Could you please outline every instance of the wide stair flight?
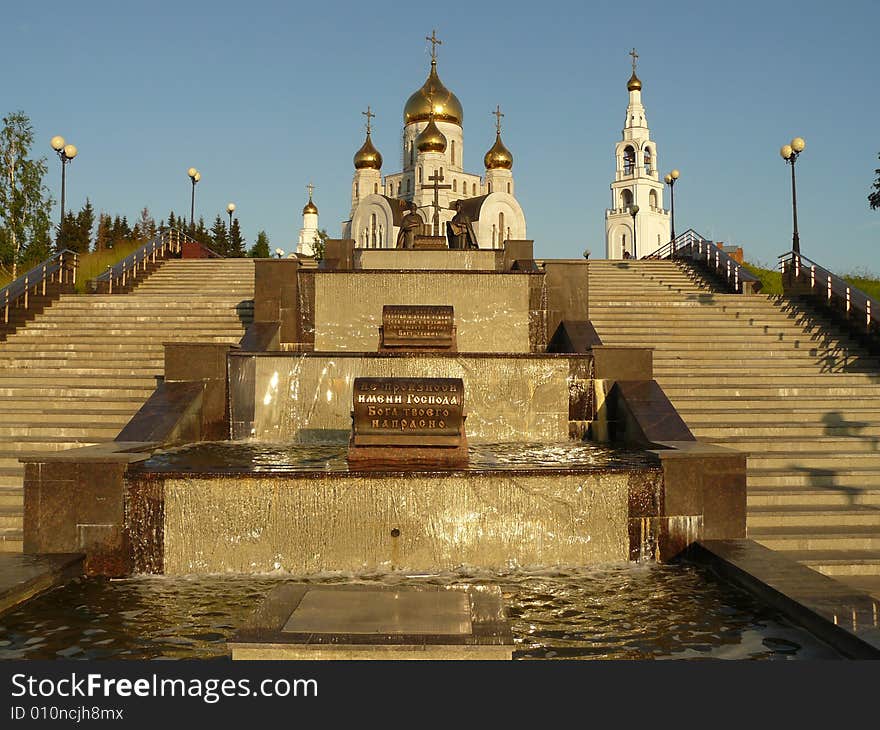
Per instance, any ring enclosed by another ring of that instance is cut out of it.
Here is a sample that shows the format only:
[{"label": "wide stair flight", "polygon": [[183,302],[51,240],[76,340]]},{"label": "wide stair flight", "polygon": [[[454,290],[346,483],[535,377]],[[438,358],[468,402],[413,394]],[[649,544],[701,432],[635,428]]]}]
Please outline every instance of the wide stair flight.
[{"label": "wide stair flight", "polygon": [[64,295],[52,306],[0,344],[0,551],[22,550],[23,466],[18,460],[24,455],[50,452],[111,441],[154,390],[164,368],[163,343],[180,340],[238,343],[253,316],[254,262],[249,259],[190,259],[167,261],[131,293],[107,295]]},{"label": "wide stair flight", "polygon": [[669,261],[590,261],[590,317],[603,343],[653,347],[656,379],[697,438],[748,452],[748,536],[821,572],[880,596],[880,364],[829,320],[800,308],[789,300],[761,295],[735,295],[720,293],[686,264]]}]

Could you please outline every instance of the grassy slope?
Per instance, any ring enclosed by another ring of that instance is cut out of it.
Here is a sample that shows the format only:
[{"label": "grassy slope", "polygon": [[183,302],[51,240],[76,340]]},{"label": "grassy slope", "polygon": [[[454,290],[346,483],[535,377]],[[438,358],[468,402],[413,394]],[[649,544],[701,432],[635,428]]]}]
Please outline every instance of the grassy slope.
[{"label": "grassy slope", "polygon": [[[875,275],[863,270],[842,275],[842,278],[874,299],[880,300],[880,280]],[[763,285],[762,293],[769,294],[782,294],[781,272],[746,263],[745,268],[760,279]]]},{"label": "grassy slope", "polygon": [[[81,293],[85,292],[86,282],[102,273],[110,266],[123,259],[143,244],[137,243],[120,244],[110,250],[99,252],[92,252],[80,255],[77,275],[76,292]],[[12,279],[8,272],[0,270],[0,288],[9,284]]]}]

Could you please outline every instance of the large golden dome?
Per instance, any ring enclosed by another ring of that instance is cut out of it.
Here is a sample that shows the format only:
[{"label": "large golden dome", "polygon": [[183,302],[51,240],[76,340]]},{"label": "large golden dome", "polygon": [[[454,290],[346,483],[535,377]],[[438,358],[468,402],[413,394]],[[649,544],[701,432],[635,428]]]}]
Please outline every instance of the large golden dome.
[{"label": "large golden dome", "polygon": [[447,139],[435,124],[433,116],[431,116],[427,125],[416,138],[415,145],[420,152],[445,152],[447,145]]},{"label": "large golden dome", "polygon": [[383,160],[381,155],[372,143],[370,133],[368,132],[364,143],[354,156],[354,165],[355,169],[381,169]]},{"label": "large golden dome", "polygon": [[484,161],[486,169],[512,169],[513,159],[512,154],[505,146],[501,140],[500,133],[497,133],[495,142],[491,149],[484,155]]},{"label": "large golden dome", "polygon": [[436,72],[436,60],[432,60],[430,73],[422,87],[411,95],[406,103],[404,110],[404,123],[407,125],[415,122],[426,121],[430,118],[432,110],[436,120],[449,122],[461,125],[463,120],[463,108],[456,96],[444,86]]}]

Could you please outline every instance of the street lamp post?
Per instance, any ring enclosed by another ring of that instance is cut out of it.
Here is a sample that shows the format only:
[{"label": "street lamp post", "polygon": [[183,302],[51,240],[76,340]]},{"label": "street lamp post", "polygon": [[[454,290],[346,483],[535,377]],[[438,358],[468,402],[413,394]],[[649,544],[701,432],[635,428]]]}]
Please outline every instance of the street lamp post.
[{"label": "street lamp post", "polygon": [[75,145],[65,143],[65,139],[61,136],[54,136],[49,143],[58,155],[62,165],[61,204],[61,212],[59,230],[60,234],[64,219],[65,211],[66,175],[66,165],[77,155],[78,151]]},{"label": "street lamp post", "polygon": [[232,220],[233,214],[236,208],[236,206],[233,202],[229,202],[226,209],[229,217],[229,230],[231,235],[232,224]]},{"label": "street lamp post", "polygon": [[630,213],[632,217],[633,221],[633,259],[638,259],[637,250],[637,244],[636,221],[636,217],[639,210],[639,205],[632,205],[630,208]]},{"label": "street lamp post", "polygon": [[674,169],[664,177],[665,181],[669,186],[670,190],[671,220],[671,242],[673,242],[673,247],[676,236],[675,231],[674,206],[674,185],[680,174],[679,169]]},{"label": "street lamp post", "polygon": [[190,223],[191,229],[194,229],[194,201],[196,184],[200,181],[201,177],[200,173],[195,167],[189,168],[187,173],[192,183],[191,206],[191,216]]},{"label": "street lamp post", "polygon": [[791,168],[792,192],[793,229],[792,246],[792,252],[800,256],[800,249],[797,216],[795,165],[797,159],[799,155],[805,148],[805,140],[801,137],[794,137],[790,143],[782,146],[779,153],[786,163],[790,164]]}]

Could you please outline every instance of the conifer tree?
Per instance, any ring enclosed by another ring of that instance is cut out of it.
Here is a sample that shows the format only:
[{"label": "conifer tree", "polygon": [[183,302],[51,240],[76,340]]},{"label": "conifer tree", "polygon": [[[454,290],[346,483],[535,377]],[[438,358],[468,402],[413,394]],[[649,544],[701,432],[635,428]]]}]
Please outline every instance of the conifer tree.
[{"label": "conifer tree", "polygon": [[220,255],[226,257],[229,253],[229,238],[226,224],[218,213],[216,217],[211,229],[211,239],[210,248]]},{"label": "conifer tree", "polygon": [[238,218],[234,218],[229,233],[229,237],[228,256],[239,258],[246,256],[246,242],[241,231]]},{"label": "conifer tree", "polygon": [[113,247],[112,234],[112,220],[109,214],[101,212],[98,218],[98,223],[96,232],[94,250],[97,251],[103,251]]},{"label": "conifer tree", "polygon": [[268,236],[265,231],[262,230],[258,232],[256,241],[253,247],[249,250],[248,255],[253,258],[268,258],[271,256],[270,249],[270,244]]}]

